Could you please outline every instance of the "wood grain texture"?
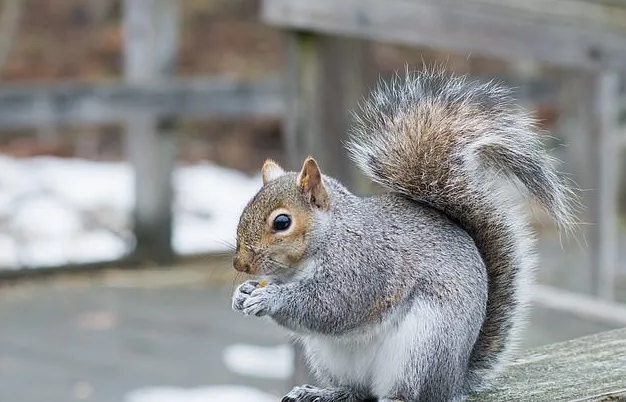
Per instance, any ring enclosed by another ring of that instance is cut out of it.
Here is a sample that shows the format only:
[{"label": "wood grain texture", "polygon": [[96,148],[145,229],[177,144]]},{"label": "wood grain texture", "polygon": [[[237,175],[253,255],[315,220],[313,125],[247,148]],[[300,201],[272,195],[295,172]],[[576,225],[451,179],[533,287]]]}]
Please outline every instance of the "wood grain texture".
[{"label": "wood grain texture", "polygon": [[493,0],[385,0],[263,0],[262,17],[268,23],[282,27],[328,34],[351,36],[367,39],[440,48],[462,53],[472,53],[508,59],[528,58],[555,65],[594,70],[614,69],[625,70],[626,66],[626,3],[597,2],[577,0],[533,0],[529,2],[520,0],[497,1]]},{"label": "wood grain texture", "polygon": [[522,353],[520,357],[498,381],[494,390],[472,396],[467,402],[530,402],[626,401],[626,329],[620,329],[577,339],[571,341],[545,346]]}]

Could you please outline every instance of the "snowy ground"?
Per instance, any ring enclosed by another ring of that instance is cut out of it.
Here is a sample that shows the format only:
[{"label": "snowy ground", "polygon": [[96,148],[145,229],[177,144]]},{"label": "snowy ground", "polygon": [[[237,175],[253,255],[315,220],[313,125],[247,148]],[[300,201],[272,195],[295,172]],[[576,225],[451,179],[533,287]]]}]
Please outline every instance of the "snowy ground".
[{"label": "snowy ground", "polygon": [[[132,247],[131,216],[133,202],[133,182],[132,171],[127,163],[108,163],[51,158],[17,159],[0,156],[0,269],[49,266],[116,259],[124,256]],[[238,172],[208,164],[176,168],[174,175],[175,198],[173,247],[178,253],[183,254],[225,250],[228,244],[233,244],[237,219],[244,205],[260,187],[260,177],[248,177]],[[209,401],[232,402],[275,402],[278,397],[247,386],[226,385],[189,388],[156,386],[138,389],[127,394],[123,402],[190,402]],[[248,377],[288,379],[293,371],[291,348],[287,345],[269,348],[240,344],[234,344],[223,352],[224,364],[231,372]],[[74,391],[88,398],[91,391],[88,384]]]},{"label": "snowy ground", "polygon": [[[132,171],[127,163],[108,163],[44,157],[31,159],[14,159],[0,155],[0,269],[47,266],[117,259],[124,256],[131,248],[132,242],[130,217],[133,204],[133,182]],[[239,172],[208,164],[180,167],[174,172],[175,201],[173,246],[178,253],[184,254],[223,250],[233,242],[238,215],[245,204],[260,186],[260,176],[250,178]]]},{"label": "snowy ground", "polygon": [[279,400],[279,397],[265,393],[256,389],[242,386],[209,386],[189,389],[165,387],[160,387],[141,389],[132,392],[127,395],[124,402],[207,402],[211,401],[228,402],[275,402]]},{"label": "snowy ground", "polygon": [[[209,401],[232,402],[275,402],[283,395],[272,395],[252,387],[237,385],[221,385],[190,388],[162,387],[161,386],[137,389],[127,394],[124,402],[204,402]],[[293,349],[288,345],[282,345],[275,347],[263,347],[241,344],[235,344],[225,349],[223,356],[224,363],[231,372],[241,375],[251,377],[279,379],[288,380],[293,372]]]}]

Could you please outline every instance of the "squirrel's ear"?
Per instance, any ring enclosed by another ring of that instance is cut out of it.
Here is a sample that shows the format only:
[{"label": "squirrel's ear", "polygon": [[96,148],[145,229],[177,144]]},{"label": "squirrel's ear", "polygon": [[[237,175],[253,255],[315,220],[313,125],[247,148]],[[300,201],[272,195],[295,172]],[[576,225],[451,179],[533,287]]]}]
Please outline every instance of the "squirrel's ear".
[{"label": "squirrel's ear", "polygon": [[262,172],[262,177],[263,185],[285,174],[285,172],[277,163],[270,159],[267,159],[264,164],[261,170]]},{"label": "squirrel's ear", "polygon": [[304,162],[302,169],[298,177],[297,184],[301,192],[306,196],[307,196],[310,202],[319,208],[326,209],[328,206],[328,194],[323,181],[321,172],[317,163],[312,157],[308,157]]}]

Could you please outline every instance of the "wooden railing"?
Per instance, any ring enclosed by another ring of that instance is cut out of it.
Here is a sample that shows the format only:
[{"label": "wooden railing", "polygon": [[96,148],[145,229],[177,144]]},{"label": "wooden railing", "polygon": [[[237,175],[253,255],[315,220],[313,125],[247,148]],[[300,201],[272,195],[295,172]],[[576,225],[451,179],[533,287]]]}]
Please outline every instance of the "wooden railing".
[{"label": "wooden railing", "polygon": [[[597,295],[611,300],[617,253],[616,202],[619,141],[612,131],[617,105],[614,69],[626,66],[626,25],[620,17],[626,12],[626,5],[606,0],[550,0],[522,1],[466,0],[461,6],[456,1],[404,0],[262,0],[262,20],[285,29],[289,39],[287,80],[274,78],[260,82],[243,82],[227,79],[176,79],[172,68],[177,38],[177,3],[169,0],[125,0],[125,60],[126,80],[115,82],[5,85],[0,88],[0,129],[34,127],[47,123],[64,124],[124,122],[127,126],[127,151],[136,174],[135,236],[138,250],[148,257],[156,248],[166,257],[171,254],[171,177],[176,149],[172,138],[177,117],[232,117],[284,116],[285,151],[294,169],[308,153],[316,155],[329,173],[360,188],[359,176],[346,158],[342,145],[350,118],[348,113],[372,81],[372,64],[365,40],[389,41],[507,58],[524,57],[570,69],[560,92],[551,87],[550,99],[563,105],[559,131],[567,133],[578,185],[587,190],[585,202],[590,213],[584,220],[593,223],[587,236],[593,255],[593,286]],[[546,95],[536,90],[526,102]],[[513,86],[528,87],[528,82],[513,82]]]},{"label": "wooden railing", "polygon": [[283,84],[277,77],[258,81],[246,81],[216,77],[193,79],[173,79],[153,81],[141,84],[135,84],[118,81],[88,83],[66,82],[44,83],[5,84],[0,86],[0,129],[31,128],[44,124],[62,125],[122,123],[127,119],[139,114],[148,114],[158,116],[178,116],[204,119],[219,118],[235,118],[276,117],[282,115],[284,108]]},{"label": "wooden railing", "polygon": [[[435,48],[466,55],[475,54],[513,61],[526,59],[561,70],[562,81],[559,101],[561,112],[558,131],[567,136],[571,172],[582,189],[587,213],[581,220],[591,223],[586,234],[591,254],[589,269],[592,289],[596,297],[610,301],[614,300],[614,286],[618,263],[618,221],[617,210],[619,161],[620,148],[626,141],[617,134],[620,99],[619,80],[626,72],[626,2],[606,0],[262,0],[262,18],[266,23],[284,30],[289,44],[289,66],[285,121],[286,152],[291,157],[290,168],[295,169],[306,154],[313,154],[321,161],[327,173],[353,183],[358,190],[363,182],[339,151],[344,140],[348,121],[346,114],[366,91],[371,73],[366,51],[369,40]],[[547,300],[574,311],[589,311],[577,297],[563,298],[561,292],[552,292]],[[577,400],[554,398],[545,383],[545,393],[537,399],[520,389],[513,390],[511,399],[495,397],[489,400]],[[576,375],[569,378],[553,378],[556,385],[577,383]],[[294,377],[294,382],[306,381],[306,371],[300,367]],[[615,306],[619,316],[623,311],[620,306]],[[589,370],[598,369],[587,364]],[[525,383],[520,378],[519,388]]]},{"label": "wooden railing", "polygon": [[620,329],[533,349],[522,353],[519,357],[497,381],[492,391],[473,395],[467,402],[610,402],[626,402],[626,329]]},{"label": "wooden railing", "polygon": [[[619,78],[626,73],[626,3],[608,0],[340,0],[262,0],[262,19],[269,24],[284,29],[290,42],[288,109],[286,119],[288,154],[294,156],[293,165],[306,153],[319,154],[322,160],[336,150],[344,139],[346,120],[344,111],[352,108],[363,92],[370,73],[362,50],[368,40],[434,48],[466,55],[475,54],[509,60],[529,59],[562,71],[560,132],[566,134],[576,181],[585,191],[584,203],[588,213],[582,220],[592,223],[587,237],[592,255],[592,286],[597,296],[612,300],[618,255],[617,198],[620,148],[626,141],[618,136]],[[327,172],[345,179],[351,172],[344,159],[335,156],[325,164]]]}]

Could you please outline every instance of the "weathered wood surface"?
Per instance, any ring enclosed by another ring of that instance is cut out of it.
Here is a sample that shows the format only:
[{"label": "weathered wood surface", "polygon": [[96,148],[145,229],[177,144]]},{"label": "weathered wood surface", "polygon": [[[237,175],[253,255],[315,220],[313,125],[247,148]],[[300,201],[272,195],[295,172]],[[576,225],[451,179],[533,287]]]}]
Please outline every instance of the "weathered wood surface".
[{"label": "weathered wood surface", "polygon": [[626,3],[614,1],[564,0],[466,0],[462,1],[444,0],[263,0],[262,17],[268,23],[292,29],[339,35],[354,36],[365,39],[426,46],[508,59],[527,58],[561,66],[596,70],[611,69],[626,70]]},{"label": "weathered wood surface", "polygon": [[576,339],[571,341],[545,346],[522,353],[516,361],[497,381],[494,390],[472,396],[468,402],[531,402],[575,402],[626,401],[626,328]]},{"label": "weathered wood surface", "polygon": [[57,124],[98,124],[116,122],[121,122],[138,113],[145,113],[153,115],[176,115],[199,118],[232,118],[277,116],[283,113],[284,107],[283,86],[277,78],[246,82],[225,78],[212,78],[208,79],[175,79],[163,81],[141,83],[107,82],[83,83],[78,82],[21,84],[6,85],[0,86],[0,129],[21,128],[30,128],[43,123],[51,122]]},{"label": "weathered wood surface", "polygon": [[351,113],[357,106],[359,99],[366,94],[368,84],[375,80],[371,71],[372,63],[367,63],[367,43],[353,39],[292,33],[287,36],[288,46],[288,73],[286,77],[285,94],[287,108],[284,115],[285,147],[290,169],[299,169],[303,159],[310,155],[317,159],[323,171],[345,182],[352,182],[356,172],[346,156],[344,145],[352,118]]}]

